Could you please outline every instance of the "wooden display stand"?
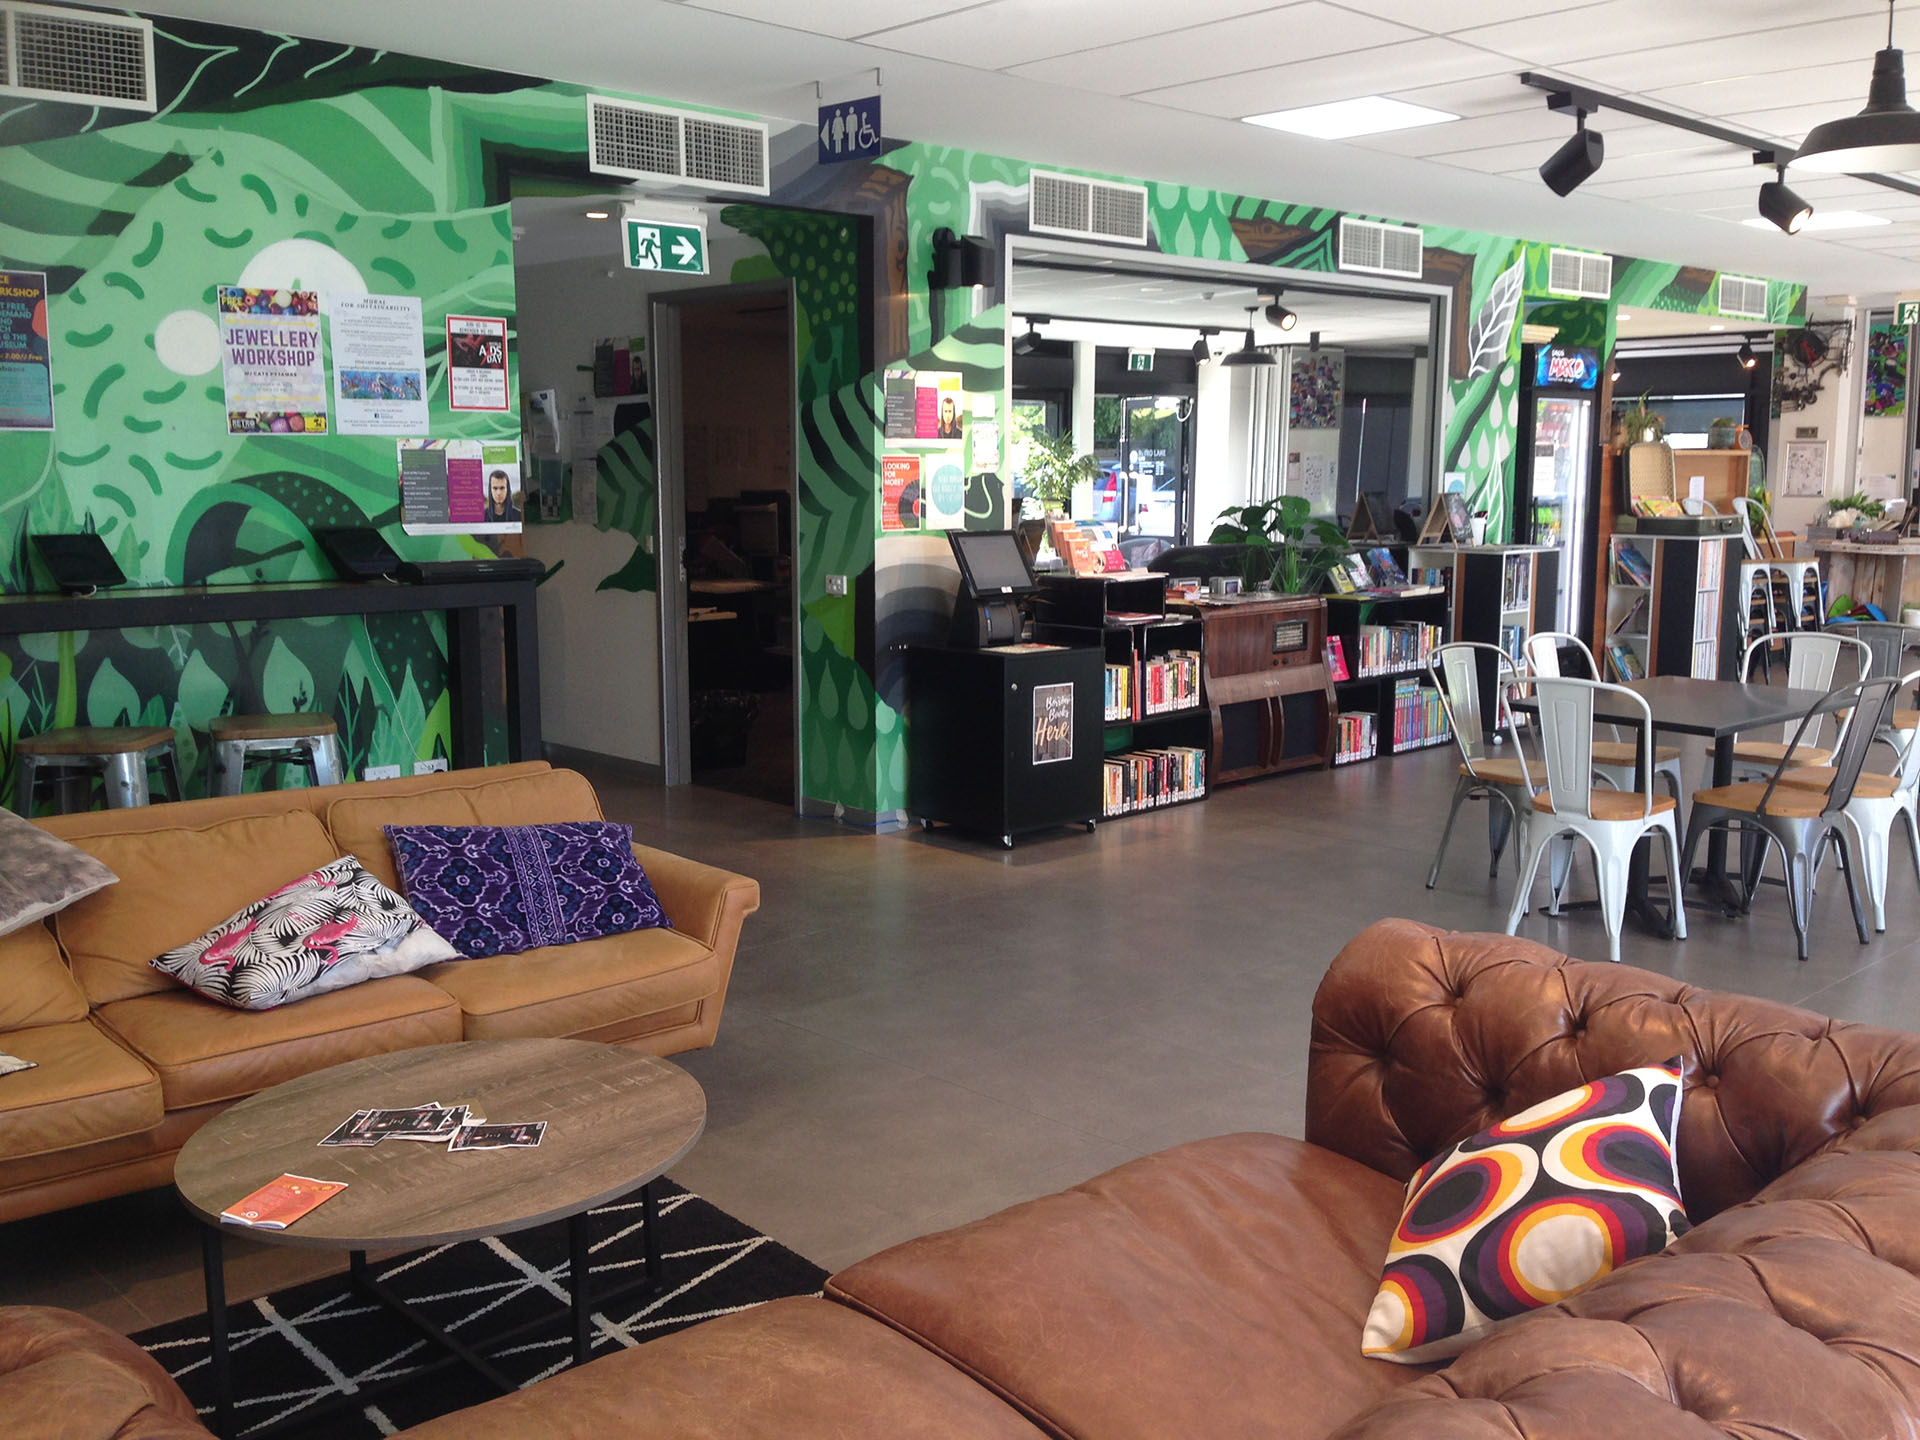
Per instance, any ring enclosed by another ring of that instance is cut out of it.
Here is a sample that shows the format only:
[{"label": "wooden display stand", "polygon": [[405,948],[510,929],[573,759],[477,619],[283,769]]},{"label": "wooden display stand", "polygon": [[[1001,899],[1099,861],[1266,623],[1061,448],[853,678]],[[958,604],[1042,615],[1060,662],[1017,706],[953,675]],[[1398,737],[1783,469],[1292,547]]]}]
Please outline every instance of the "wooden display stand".
[{"label": "wooden display stand", "polygon": [[1224,783],[1303,768],[1324,768],[1332,761],[1334,696],[1325,660],[1326,604],[1323,596],[1272,596],[1236,600],[1190,599],[1179,606],[1199,617],[1202,626],[1205,694],[1211,717],[1210,781]]}]

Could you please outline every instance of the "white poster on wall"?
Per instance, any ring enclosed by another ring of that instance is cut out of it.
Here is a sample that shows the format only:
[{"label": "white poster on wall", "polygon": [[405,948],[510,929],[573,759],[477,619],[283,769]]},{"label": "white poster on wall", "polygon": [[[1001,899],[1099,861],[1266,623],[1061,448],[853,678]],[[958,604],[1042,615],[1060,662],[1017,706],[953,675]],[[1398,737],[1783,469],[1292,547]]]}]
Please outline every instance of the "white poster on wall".
[{"label": "white poster on wall", "polygon": [[429,429],[421,298],[414,296],[368,294],[330,297],[324,306],[330,326],[334,364],[335,424],[338,434],[425,436]]}]

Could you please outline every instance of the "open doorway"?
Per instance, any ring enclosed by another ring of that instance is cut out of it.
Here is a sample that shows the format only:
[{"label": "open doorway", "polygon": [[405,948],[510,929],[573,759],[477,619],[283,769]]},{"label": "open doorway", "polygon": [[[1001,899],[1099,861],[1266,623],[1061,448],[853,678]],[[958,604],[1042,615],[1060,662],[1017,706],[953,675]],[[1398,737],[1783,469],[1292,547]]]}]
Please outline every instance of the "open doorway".
[{"label": "open doorway", "polygon": [[656,298],[652,320],[662,554],[681,558],[662,575],[663,724],[668,784],[684,780],[797,807],[797,640],[794,563],[796,478],[794,305],[789,282],[772,281],[679,291]]}]

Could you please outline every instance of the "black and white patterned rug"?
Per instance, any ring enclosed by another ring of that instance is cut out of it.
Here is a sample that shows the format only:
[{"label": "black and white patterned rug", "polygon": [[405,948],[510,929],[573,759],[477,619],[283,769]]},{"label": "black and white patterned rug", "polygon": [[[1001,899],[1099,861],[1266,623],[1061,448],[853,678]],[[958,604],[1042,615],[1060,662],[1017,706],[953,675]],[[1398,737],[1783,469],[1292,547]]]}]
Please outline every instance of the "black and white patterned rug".
[{"label": "black and white patterned rug", "polygon": [[[303,1440],[369,1440],[496,1396],[495,1388],[424,1340],[408,1323],[353,1291],[344,1273],[229,1307],[229,1327],[237,1429],[242,1433],[292,1423],[288,1434]],[[376,1278],[455,1338],[478,1350],[521,1386],[565,1370],[571,1357],[566,1225],[562,1223],[510,1235],[426,1250],[369,1265]],[[596,1356],[653,1339],[696,1322],[782,1297],[819,1293],[827,1273],[684,1189],[659,1181],[663,1288],[595,1307],[592,1341]],[[594,1294],[614,1290],[643,1276],[641,1207],[638,1198],[593,1212]],[[133,1336],[175,1377],[210,1425],[212,1401],[206,1318],[199,1316]],[[531,1329],[503,1347],[489,1344],[489,1338],[530,1323]]]}]

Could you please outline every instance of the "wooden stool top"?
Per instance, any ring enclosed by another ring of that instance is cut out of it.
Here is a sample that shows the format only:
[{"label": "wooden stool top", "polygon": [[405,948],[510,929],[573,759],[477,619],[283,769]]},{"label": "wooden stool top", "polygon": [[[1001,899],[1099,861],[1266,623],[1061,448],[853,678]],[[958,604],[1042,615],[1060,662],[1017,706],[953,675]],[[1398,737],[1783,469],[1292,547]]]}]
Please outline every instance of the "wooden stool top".
[{"label": "wooden stool top", "polygon": [[126,754],[169,746],[175,741],[175,733],[170,727],[67,727],[19,738],[15,746],[18,753],[37,756]]},{"label": "wooden stool top", "polygon": [[295,712],[284,714],[232,715],[215,717],[210,724],[210,733],[216,741],[291,739],[337,735],[338,726],[331,716],[320,712]]}]

